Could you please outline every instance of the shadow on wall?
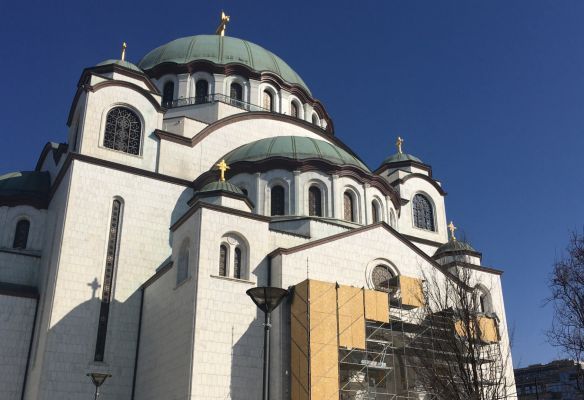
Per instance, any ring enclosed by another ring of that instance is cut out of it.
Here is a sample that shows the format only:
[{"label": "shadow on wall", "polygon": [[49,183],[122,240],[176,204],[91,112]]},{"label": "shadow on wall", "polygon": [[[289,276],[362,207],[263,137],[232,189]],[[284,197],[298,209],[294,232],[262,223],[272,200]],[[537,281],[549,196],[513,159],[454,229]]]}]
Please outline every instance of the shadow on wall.
[{"label": "shadow on wall", "polygon": [[[169,228],[176,222],[188,211],[189,207],[187,203],[193,196],[194,192],[191,188],[186,188],[181,194],[177,200],[171,214],[171,218],[168,226]],[[169,230],[169,237],[168,242],[172,249],[173,237],[173,231]]]}]

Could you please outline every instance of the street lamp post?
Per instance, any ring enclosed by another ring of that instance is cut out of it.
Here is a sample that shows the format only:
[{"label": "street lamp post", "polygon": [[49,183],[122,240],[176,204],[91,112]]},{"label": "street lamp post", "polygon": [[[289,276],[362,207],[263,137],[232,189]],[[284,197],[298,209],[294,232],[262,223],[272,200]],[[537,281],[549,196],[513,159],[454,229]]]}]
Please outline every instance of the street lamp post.
[{"label": "street lamp post", "polygon": [[99,387],[104,383],[107,378],[112,376],[111,374],[103,373],[91,372],[93,373],[87,373],[87,377],[88,376],[91,378],[92,382],[95,386],[95,393],[94,400],[97,400],[99,396]]},{"label": "street lamp post", "polygon": [[264,332],[264,349],[263,372],[263,400],[269,400],[269,355],[271,319],[271,312],[275,310],[288,293],[288,291],[284,289],[275,287],[257,287],[247,290],[246,292],[259,309],[263,311],[265,315]]}]

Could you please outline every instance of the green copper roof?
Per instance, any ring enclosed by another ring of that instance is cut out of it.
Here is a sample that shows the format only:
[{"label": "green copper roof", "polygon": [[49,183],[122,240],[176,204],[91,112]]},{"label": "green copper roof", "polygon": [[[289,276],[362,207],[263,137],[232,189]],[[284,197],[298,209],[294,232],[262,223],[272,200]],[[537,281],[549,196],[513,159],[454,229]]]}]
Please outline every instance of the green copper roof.
[{"label": "green copper roof", "polygon": [[142,72],[144,72],[134,64],[130,62],[126,61],[111,59],[109,59],[104,61],[97,64],[96,66],[100,66],[107,65],[115,64],[135,71]]},{"label": "green copper roof", "polygon": [[321,159],[339,165],[351,165],[370,172],[366,165],[357,158],[338,146],[321,140],[298,136],[281,136],[263,139],[242,146],[228,153],[224,158],[228,165],[241,161],[257,161],[273,157],[282,157],[296,160],[315,159]]},{"label": "green copper roof", "polygon": [[176,39],[149,52],[139,63],[139,67],[144,70],[150,69],[159,64],[167,62],[179,64],[185,64],[197,60],[206,60],[221,65],[236,63],[245,65],[255,71],[262,72],[266,71],[274,73],[290,84],[296,84],[301,86],[310,93],[308,87],[297,73],[283,60],[271,52],[253,43],[238,38],[216,35],[199,35]]},{"label": "green copper roof", "polygon": [[437,256],[443,254],[460,252],[464,252],[468,251],[476,253],[477,251],[468,243],[464,241],[460,240],[452,240],[440,246],[435,252],[434,256]]},{"label": "green copper roof", "polygon": [[50,185],[49,172],[25,171],[23,172],[16,172],[10,173],[0,176],[0,196],[29,196],[42,198],[47,195]]},{"label": "green copper roof", "polygon": [[205,185],[201,190],[196,193],[200,193],[199,194],[207,192],[220,191],[229,192],[234,193],[240,195],[245,195],[240,188],[234,185],[227,181],[215,181]]},{"label": "green copper roof", "polygon": [[395,153],[384,160],[382,164],[399,162],[404,161],[412,161],[420,163],[423,163],[422,160],[412,155],[403,153]]}]

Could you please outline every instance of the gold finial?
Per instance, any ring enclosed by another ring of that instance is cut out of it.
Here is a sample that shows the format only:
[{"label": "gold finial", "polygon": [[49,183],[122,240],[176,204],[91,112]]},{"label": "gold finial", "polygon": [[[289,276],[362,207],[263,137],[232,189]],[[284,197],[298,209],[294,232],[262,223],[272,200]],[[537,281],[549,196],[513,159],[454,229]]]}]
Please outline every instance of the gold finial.
[{"label": "gold finial", "polygon": [[402,145],[404,141],[401,137],[398,137],[396,143],[397,149],[399,154],[403,154],[402,151]]},{"label": "gold finial", "polygon": [[125,61],[125,57],[127,46],[126,42],[123,42],[122,46],[121,57],[121,61]]},{"label": "gold finial", "polygon": [[457,228],[453,223],[453,221],[452,220],[448,226],[449,231],[450,229],[451,239],[454,241],[456,241],[455,233],[454,233]]},{"label": "gold finial", "polygon": [[224,159],[216,165],[218,168],[220,172],[220,181],[223,182],[225,181],[225,172],[230,168],[227,164]]},{"label": "gold finial", "polygon": [[221,16],[221,20],[220,24],[217,28],[215,34],[217,34],[221,36],[225,36],[225,32],[227,24],[230,20],[230,16],[226,15],[224,11],[222,9]]}]

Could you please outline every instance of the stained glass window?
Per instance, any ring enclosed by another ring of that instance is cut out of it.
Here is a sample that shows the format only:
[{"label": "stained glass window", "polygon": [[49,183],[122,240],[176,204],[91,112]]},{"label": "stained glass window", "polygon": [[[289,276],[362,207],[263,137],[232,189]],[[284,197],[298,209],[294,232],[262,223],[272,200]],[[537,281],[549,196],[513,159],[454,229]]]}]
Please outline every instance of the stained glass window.
[{"label": "stained glass window", "polygon": [[233,277],[237,279],[241,279],[241,275],[242,257],[242,252],[240,248],[236,246],[234,253],[234,272]]},{"label": "stained glass window", "polygon": [[221,245],[220,248],[219,270],[219,275],[222,276],[226,276],[227,270],[227,248],[225,245]]},{"label": "stained glass window", "polygon": [[285,199],[284,197],[285,191],[283,187],[278,185],[272,187],[271,192],[271,216],[281,215],[285,215]]},{"label": "stained glass window", "polygon": [[27,219],[22,219],[17,222],[15,230],[15,234],[13,244],[13,248],[18,249],[26,249],[28,240],[28,236],[30,227],[30,223]]},{"label": "stained glass window", "polygon": [[140,151],[141,133],[141,122],[137,115],[132,111],[123,107],[117,107],[110,110],[107,115],[104,137],[104,146],[116,150],[135,155],[138,155]]},{"label": "stained glass window", "polygon": [[311,186],[309,189],[309,216],[322,216],[322,194],[319,188],[315,186]]},{"label": "stained glass window", "polygon": [[164,107],[168,107],[172,105],[172,102],[174,98],[174,83],[171,81],[167,82],[166,82],[163,88],[163,93],[162,104]]},{"label": "stained glass window", "polygon": [[433,209],[431,204],[429,200],[424,196],[420,194],[416,194],[413,199],[413,209],[414,225],[419,228],[434,231],[434,220]]},{"label": "stained glass window", "polygon": [[263,94],[263,108],[270,111],[274,111],[273,108],[273,97],[271,93],[267,91],[264,91]]},{"label": "stained glass window", "polygon": [[94,361],[104,361],[104,356],[107,330],[112,292],[113,279],[115,275],[115,269],[117,261],[118,245],[118,241],[120,232],[121,212],[122,205],[120,200],[114,200],[112,207],[112,212],[111,216],[105,267],[102,291],[100,311]]},{"label": "stained glass window", "polygon": [[209,93],[209,85],[207,81],[203,79],[201,79],[196,82],[195,89],[195,104],[198,104],[205,103],[209,102],[208,97],[207,97]]},{"label": "stained glass window", "polygon": [[372,274],[372,282],[375,289],[376,290],[388,292],[390,285],[390,281],[394,276],[391,270],[385,265],[378,265],[373,269]]},{"label": "stained glass window", "polygon": [[345,220],[355,222],[355,216],[354,209],[353,198],[349,192],[345,192],[343,197],[344,199],[344,218]]}]

